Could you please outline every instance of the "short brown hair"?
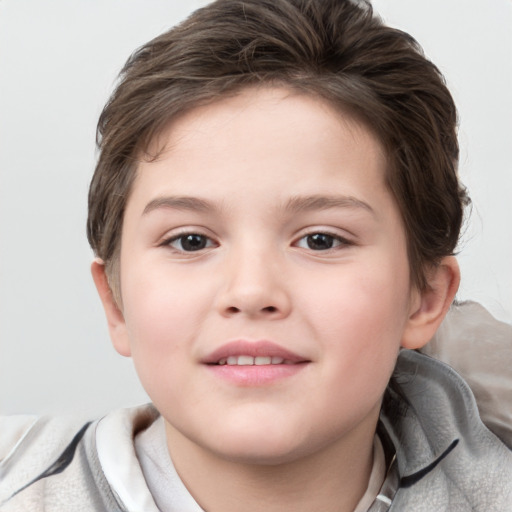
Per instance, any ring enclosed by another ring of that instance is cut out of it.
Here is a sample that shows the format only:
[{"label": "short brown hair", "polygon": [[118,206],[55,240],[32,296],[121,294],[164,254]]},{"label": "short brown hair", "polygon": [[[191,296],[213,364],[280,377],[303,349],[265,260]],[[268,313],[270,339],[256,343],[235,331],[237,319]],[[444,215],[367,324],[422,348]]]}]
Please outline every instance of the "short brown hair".
[{"label": "short brown hair", "polygon": [[97,134],[99,158],[89,191],[88,239],[95,253],[104,260],[114,294],[119,297],[118,264],[124,211],[137,170],[138,160],[146,154],[148,145],[170,119],[197,106],[213,102],[223,95],[236,93],[246,86],[263,85],[282,85],[297,91],[318,96],[360,119],[376,134],[386,150],[388,159],[387,183],[399,206],[406,231],[412,282],[421,289],[426,287],[426,267],[454,252],[462,223],[464,206],[469,200],[457,177],[458,149],[456,108],[439,70],[426,58],[417,42],[407,33],[385,26],[367,1],[341,0],[218,0],[192,14],[187,20],[138,49],[128,60],[120,74],[120,81],[100,117]]}]

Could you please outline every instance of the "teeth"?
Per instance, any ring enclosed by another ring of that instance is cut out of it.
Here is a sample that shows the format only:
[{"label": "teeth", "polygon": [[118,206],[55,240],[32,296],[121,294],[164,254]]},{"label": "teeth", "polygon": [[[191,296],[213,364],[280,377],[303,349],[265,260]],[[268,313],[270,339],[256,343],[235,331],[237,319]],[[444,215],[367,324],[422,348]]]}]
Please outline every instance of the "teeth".
[{"label": "teeth", "polygon": [[239,356],[238,359],[237,364],[240,365],[254,365],[254,358],[250,356]]},{"label": "teeth", "polygon": [[254,357],[246,355],[242,355],[238,356],[230,356],[227,358],[220,359],[218,362],[219,365],[238,365],[242,366],[259,365],[267,365],[274,364],[272,365],[285,364],[294,364],[293,361],[287,360],[281,357],[260,356]]},{"label": "teeth", "polygon": [[271,364],[271,357],[267,357],[259,356],[254,358],[254,364],[257,365],[267,365]]}]

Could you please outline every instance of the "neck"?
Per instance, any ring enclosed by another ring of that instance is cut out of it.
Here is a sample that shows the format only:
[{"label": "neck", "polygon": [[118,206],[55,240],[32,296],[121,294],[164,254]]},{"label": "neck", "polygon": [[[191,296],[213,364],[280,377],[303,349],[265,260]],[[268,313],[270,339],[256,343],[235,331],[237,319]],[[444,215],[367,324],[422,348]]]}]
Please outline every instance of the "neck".
[{"label": "neck", "polygon": [[302,457],[274,465],[247,463],[226,459],[199,446],[182,436],[178,431],[167,425],[167,438],[172,460],[180,477],[196,501],[206,512],[239,512],[242,503],[244,512],[308,512],[312,510],[321,510],[327,512],[353,512],[367,488],[373,462],[373,443],[376,421],[372,419],[365,427],[349,433],[335,443]]}]

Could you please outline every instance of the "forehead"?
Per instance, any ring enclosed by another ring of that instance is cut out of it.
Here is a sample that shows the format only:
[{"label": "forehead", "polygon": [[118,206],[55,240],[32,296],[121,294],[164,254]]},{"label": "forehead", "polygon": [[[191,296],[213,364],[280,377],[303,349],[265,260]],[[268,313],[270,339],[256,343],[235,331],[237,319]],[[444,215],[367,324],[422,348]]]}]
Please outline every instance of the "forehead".
[{"label": "forehead", "polygon": [[234,96],[225,97],[207,105],[195,108],[172,120],[150,143],[145,156],[138,167],[135,188],[149,178],[148,174],[157,175],[159,169],[173,170],[172,181],[190,182],[194,186],[202,186],[201,177],[208,177],[210,188],[225,185],[219,174],[230,180],[246,180],[248,176],[259,177],[263,168],[270,166],[275,169],[274,177],[276,182],[285,183],[288,179],[290,186],[298,177],[303,185],[318,178],[330,163],[333,168],[379,169],[372,177],[372,184],[384,185],[387,162],[385,151],[377,137],[361,122],[351,115],[323,99],[311,94],[304,94],[282,87],[254,87],[244,89]]}]

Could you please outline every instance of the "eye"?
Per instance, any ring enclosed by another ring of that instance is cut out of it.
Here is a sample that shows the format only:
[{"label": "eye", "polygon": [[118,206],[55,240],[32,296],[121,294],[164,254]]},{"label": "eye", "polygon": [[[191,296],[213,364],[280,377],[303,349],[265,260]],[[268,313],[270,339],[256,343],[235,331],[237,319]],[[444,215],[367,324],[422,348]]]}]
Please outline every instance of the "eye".
[{"label": "eye", "polygon": [[297,246],[302,248],[306,248],[310,250],[317,251],[325,251],[337,247],[341,245],[350,245],[350,242],[344,238],[326,233],[313,233],[303,237],[297,242]]},{"label": "eye", "polygon": [[212,247],[216,244],[209,238],[207,236],[196,233],[188,233],[177,236],[164,243],[179,251],[189,252],[193,252],[202,250],[206,248]]}]

